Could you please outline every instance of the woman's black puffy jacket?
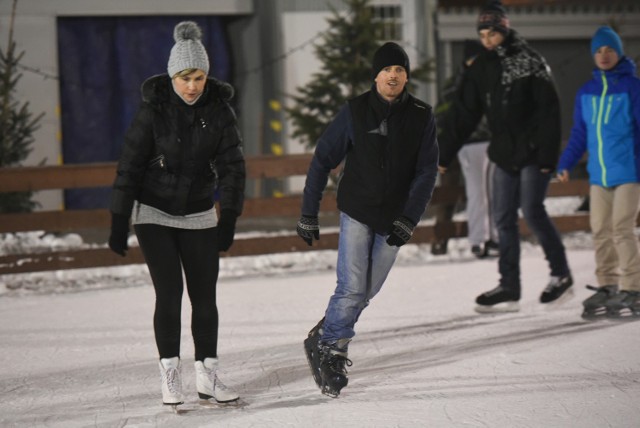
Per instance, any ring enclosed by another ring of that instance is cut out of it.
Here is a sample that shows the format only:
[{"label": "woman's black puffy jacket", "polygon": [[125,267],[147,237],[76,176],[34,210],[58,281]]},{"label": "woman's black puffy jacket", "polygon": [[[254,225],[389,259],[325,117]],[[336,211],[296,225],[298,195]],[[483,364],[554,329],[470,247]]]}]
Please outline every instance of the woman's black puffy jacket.
[{"label": "woman's black puffy jacket", "polygon": [[185,215],[210,209],[214,202],[214,193],[218,190],[221,210],[232,210],[237,215],[241,214],[244,200],[245,166],[236,117],[228,102],[234,92],[230,85],[208,77],[203,94],[194,105],[188,105],[174,92],[169,75],[160,75],[149,78],[142,84],[142,104],[125,136],[125,140],[113,189],[111,212],[129,217],[135,200],[173,215]]}]

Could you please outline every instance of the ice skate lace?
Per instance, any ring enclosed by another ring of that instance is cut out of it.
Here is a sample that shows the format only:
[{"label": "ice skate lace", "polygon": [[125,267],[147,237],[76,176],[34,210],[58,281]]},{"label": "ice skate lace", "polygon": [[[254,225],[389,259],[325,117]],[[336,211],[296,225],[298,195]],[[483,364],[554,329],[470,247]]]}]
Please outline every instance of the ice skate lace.
[{"label": "ice skate lace", "polygon": [[217,389],[221,391],[229,391],[229,388],[218,378],[217,374],[214,374],[213,377],[214,386],[214,390]]},{"label": "ice skate lace", "polygon": [[165,375],[166,379],[167,387],[170,392],[174,394],[179,392],[179,373],[177,369],[173,368],[166,370]]},{"label": "ice skate lace", "polygon": [[328,364],[334,371],[343,371],[346,375],[348,372],[346,367],[351,367],[353,363],[350,359],[341,355],[332,354],[329,359]]}]

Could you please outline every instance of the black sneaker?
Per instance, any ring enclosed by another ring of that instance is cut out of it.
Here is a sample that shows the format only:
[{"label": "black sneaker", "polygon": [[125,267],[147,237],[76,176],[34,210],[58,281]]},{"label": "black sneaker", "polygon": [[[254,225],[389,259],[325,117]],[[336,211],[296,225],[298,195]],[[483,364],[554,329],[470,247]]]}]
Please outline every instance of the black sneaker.
[{"label": "black sneaker", "polygon": [[640,291],[623,290],[610,298],[606,303],[606,310],[607,308],[606,316],[610,318],[614,318],[618,319],[623,318],[640,318]]},{"label": "black sneaker", "polygon": [[587,288],[595,292],[595,293],[583,301],[583,305],[584,309],[581,317],[586,320],[592,320],[605,316],[607,311],[606,302],[614,296],[617,292],[617,285],[607,285],[599,287],[595,287],[587,284]]},{"label": "black sneaker", "polygon": [[319,340],[322,334],[322,328],[324,321],[323,317],[309,332],[307,337],[304,341],[304,349],[308,364],[315,382],[318,387],[321,387],[320,367],[321,357],[319,350]]},{"label": "black sneaker", "polygon": [[517,295],[501,286],[499,286],[491,290],[482,294],[476,298],[477,305],[475,311],[481,313],[508,312],[515,312],[519,311],[519,304],[518,302],[520,298],[519,293]]},{"label": "black sneaker", "polygon": [[342,388],[348,385],[347,367],[352,365],[352,361],[347,358],[347,352],[338,349],[335,345],[326,345],[321,347],[321,362],[320,366],[321,386],[322,393],[334,398],[338,397]]},{"label": "black sneaker", "polygon": [[484,247],[485,256],[490,257],[498,257],[499,255],[499,244],[493,240],[489,240],[485,242]]},{"label": "black sneaker", "polygon": [[479,245],[472,245],[471,249],[471,253],[477,257],[479,259],[481,259],[485,257],[486,255],[485,249],[483,249],[483,247]]},{"label": "black sneaker", "polygon": [[554,276],[551,277],[550,281],[545,289],[541,294],[539,299],[541,303],[549,303],[554,301],[561,297],[565,292],[570,291],[565,295],[567,296],[571,295],[573,290],[569,288],[573,285],[573,280],[570,274],[558,277]]},{"label": "black sneaker", "polygon": [[434,255],[443,255],[447,254],[447,250],[448,240],[444,239],[446,240],[437,241],[431,244],[431,254]]}]

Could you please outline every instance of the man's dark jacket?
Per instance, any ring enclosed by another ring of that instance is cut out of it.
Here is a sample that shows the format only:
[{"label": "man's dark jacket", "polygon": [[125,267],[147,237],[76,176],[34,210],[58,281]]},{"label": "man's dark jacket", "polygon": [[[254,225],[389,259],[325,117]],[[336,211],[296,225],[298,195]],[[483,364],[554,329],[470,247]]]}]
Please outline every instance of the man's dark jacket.
[{"label": "man's dark jacket", "polygon": [[395,219],[402,215],[417,225],[431,197],[436,178],[438,154],[435,122],[431,107],[411,95],[405,90],[396,102],[390,103],[380,97],[375,88],[349,101],[341,110],[319,139],[307,176],[304,192],[302,214],[314,216],[318,214],[320,202],[330,172],[345,160],[339,183],[337,197],[338,209],[358,221],[370,227],[380,234],[388,234]]},{"label": "man's dark jacket", "polygon": [[558,161],[561,139],[560,108],[559,99],[553,83],[550,70],[544,59],[522,39],[512,29],[502,44],[496,50],[482,52],[469,68],[457,93],[453,108],[448,113],[440,138],[442,148],[440,165],[447,167],[461,146],[475,129],[482,115],[486,115],[491,133],[491,138],[488,153],[491,160],[503,169],[515,172],[528,165],[537,165],[541,168],[554,169]]}]

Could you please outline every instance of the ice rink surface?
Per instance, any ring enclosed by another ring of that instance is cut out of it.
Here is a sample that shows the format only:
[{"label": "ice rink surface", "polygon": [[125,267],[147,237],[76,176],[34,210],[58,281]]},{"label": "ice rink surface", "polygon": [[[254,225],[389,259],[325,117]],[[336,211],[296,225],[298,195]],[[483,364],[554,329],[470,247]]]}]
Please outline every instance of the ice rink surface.
[{"label": "ice rink surface", "polygon": [[[233,260],[238,271],[246,267],[247,273],[220,278],[218,302],[221,323],[219,345],[222,381],[240,392],[243,401],[236,407],[204,408],[197,405],[188,300],[184,299],[182,358],[187,414],[177,415],[161,405],[159,375],[152,327],[153,291],[144,272],[91,280],[96,287],[83,287],[82,279],[75,279],[79,292],[4,293],[0,300],[0,427],[516,427],[640,427],[640,322],[583,321],[581,301],[591,294],[583,285],[594,282],[592,249],[571,249],[568,254],[576,285],[574,297],[559,304],[543,305],[537,302],[549,275],[540,247],[528,246],[522,253],[523,296],[519,313],[484,315],[474,313],[474,298],[497,284],[497,260],[477,260],[471,257],[416,257],[429,249],[410,245],[401,250],[408,256],[397,264],[379,295],[373,300],[356,325],[357,334],[350,347],[350,382],[337,400],[322,395],[312,381],[301,343],[311,327],[320,319],[335,285],[334,252],[310,253],[303,256],[318,263],[307,270],[299,259],[292,259],[278,269],[258,273],[249,265],[258,259]],[[71,280],[60,274],[49,279],[53,284]]]}]

